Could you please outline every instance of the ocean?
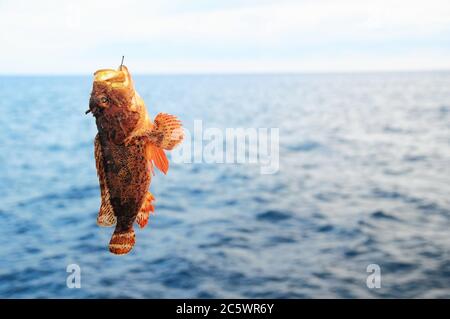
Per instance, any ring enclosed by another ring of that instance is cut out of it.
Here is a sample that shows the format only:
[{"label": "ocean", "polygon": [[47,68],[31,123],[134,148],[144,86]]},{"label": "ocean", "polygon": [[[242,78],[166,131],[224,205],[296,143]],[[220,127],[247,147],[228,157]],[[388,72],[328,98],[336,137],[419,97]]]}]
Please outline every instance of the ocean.
[{"label": "ocean", "polygon": [[[136,245],[128,256],[114,256],[107,249],[113,228],[101,228],[96,225],[100,196],[93,152],[93,141],[96,131],[94,117],[86,114],[93,76],[0,76],[0,298],[409,298],[450,298],[450,73],[446,72],[398,73],[233,75],[167,75],[135,76],[135,84],[152,117],[161,112],[177,115],[188,129],[192,129],[195,120],[201,120],[205,128],[279,128],[279,170],[274,174],[261,174],[258,164],[172,163],[167,176],[157,172],[150,189],[156,198],[156,211],[145,230],[136,229]],[[81,288],[69,288],[67,266],[73,264],[80,267]],[[374,263],[378,267],[379,285],[374,287],[367,283]]]}]

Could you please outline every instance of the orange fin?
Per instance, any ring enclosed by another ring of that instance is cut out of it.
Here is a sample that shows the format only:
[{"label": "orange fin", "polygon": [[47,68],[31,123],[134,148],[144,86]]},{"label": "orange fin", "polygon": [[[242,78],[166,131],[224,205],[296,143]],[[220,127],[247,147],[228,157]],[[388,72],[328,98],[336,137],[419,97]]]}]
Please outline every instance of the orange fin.
[{"label": "orange fin", "polygon": [[153,165],[157,167],[160,171],[166,174],[169,168],[169,163],[165,153],[164,150],[157,147],[149,143],[146,146],[146,159],[150,161],[150,168],[153,174],[154,174],[153,167]]},{"label": "orange fin", "polygon": [[153,195],[149,192],[148,192],[140,210],[136,218],[136,222],[137,222],[140,228],[143,228],[147,225],[150,213],[150,212],[154,212],[154,207],[151,203],[155,200],[154,199]]},{"label": "orange fin", "polygon": [[125,254],[126,254],[131,251],[135,243],[135,233],[134,231],[131,227],[129,230],[122,232],[117,231],[117,228],[114,232],[110,241],[109,246],[109,250],[114,254],[120,255]]},{"label": "orange fin", "polygon": [[155,126],[153,132],[161,134],[161,137],[155,145],[160,148],[168,150],[172,150],[176,146],[182,142],[184,136],[181,122],[174,116],[169,114],[163,113],[159,113],[154,120]]},{"label": "orange fin", "polygon": [[101,204],[97,218],[97,223],[99,226],[108,227],[113,226],[116,222],[116,218],[112,206],[110,202],[110,195],[109,190],[107,186],[105,178],[105,174],[103,164],[103,157],[101,147],[98,134],[95,139],[95,155],[97,174],[99,178],[100,189],[101,193]]}]

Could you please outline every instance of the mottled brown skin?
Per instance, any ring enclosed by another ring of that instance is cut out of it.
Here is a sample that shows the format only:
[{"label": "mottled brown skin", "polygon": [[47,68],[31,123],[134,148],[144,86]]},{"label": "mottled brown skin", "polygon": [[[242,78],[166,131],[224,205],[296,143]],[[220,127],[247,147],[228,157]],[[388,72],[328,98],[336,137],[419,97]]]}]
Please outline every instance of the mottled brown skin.
[{"label": "mottled brown skin", "polygon": [[174,130],[180,128],[181,124],[175,117],[165,114],[159,114],[155,120],[155,125],[149,120],[145,105],[139,95],[135,92],[131,78],[126,67],[122,66],[117,71],[111,70],[100,70],[96,72],[88,110],[95,116],[98,132],[95,143],[95,155],[100,184],[102,199],[98,220],[100,226],[113,226],[116,222],[116,227],[110,243],[110,251],[116,254],[125,254],[131,250],[135,242],[133,224],[139,214],[138,223],[142,228],[146,225],[149,212],[154,209],[151,203],[153,197],[148,191],[151,179],[152,162],[165,173],[168,167],[167,159],[162,149],[171,149],[181,142],[182,136],[173,135]]},{"label": "mottled brown skin", "polygon": [[149,162],[145,159],[142,145],[137,144],[126,147],[124,144],[116,144],[103,134],[99,133],[100,142],[103,152],[103,159],[106,181],[110,194],[110,201],[117,219],[116,231],[121,232],[125,232],[131,229],[138,213],[142,205],[146,194],[150,185],[151,177],[149,166]]}]

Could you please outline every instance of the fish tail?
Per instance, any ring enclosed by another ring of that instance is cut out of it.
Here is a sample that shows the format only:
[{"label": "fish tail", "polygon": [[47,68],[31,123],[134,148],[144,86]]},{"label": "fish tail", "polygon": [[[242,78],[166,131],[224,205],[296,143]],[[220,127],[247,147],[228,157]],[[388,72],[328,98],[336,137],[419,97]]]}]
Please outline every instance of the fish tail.
[{"label": "fish tail", "polygon": [[109,250],[114,254],[120,255],[125,254],[126,254],[131,251],[135,243],[135,233],[133,228],[131,228],[125,231],[119,231],[118,232],[117,227],[113,234],[109,244]]}]

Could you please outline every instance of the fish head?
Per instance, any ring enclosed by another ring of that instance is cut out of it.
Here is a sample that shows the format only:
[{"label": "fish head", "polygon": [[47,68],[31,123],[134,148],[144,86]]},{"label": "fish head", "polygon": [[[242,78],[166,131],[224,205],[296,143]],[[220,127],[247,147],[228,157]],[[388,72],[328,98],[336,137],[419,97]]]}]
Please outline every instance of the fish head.
[{"label": "fish head", "polygon": [[117,70],[111,69],[101,69],[95,72],[92,91],[89,104],[89,111],[93,114],[96,119],[98,129],[106,131],[111,135],[115,141],[120,142],[132,132],[140,120],[142,116],[144,106],[142,105],[141,100],[135,89],[131,76],[126,66],[122,65]]},{"label": "fish head", "polygon": [[109,108],[111,115],[132,109],[134,109],[136,105],[135,101],[135,91],[133,82],[130,74],[126,66],[122,65],[117,70],[111,69],[101,69],[95,72],[94,75],[93,87],[89,104],[90,111],[95,115],[93,116],[99,115]]}]

